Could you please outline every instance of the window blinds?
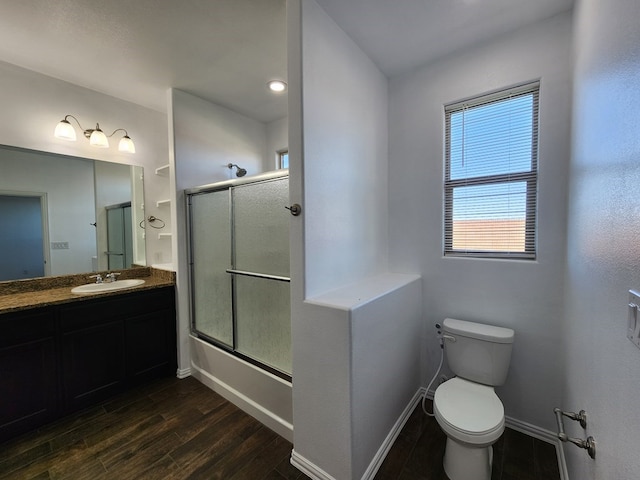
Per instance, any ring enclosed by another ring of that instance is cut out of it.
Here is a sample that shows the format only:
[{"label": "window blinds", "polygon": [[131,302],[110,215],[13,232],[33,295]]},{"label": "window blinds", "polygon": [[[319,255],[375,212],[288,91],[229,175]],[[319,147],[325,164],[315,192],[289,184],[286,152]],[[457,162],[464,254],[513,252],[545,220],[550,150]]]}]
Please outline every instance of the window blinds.
[{"label": "window blinds", "polygon": [[535,258],[536,231],[538,112],[539,83],[536,82],[445,107],[445,238],[445,255],[454,255],[507,258]]}]

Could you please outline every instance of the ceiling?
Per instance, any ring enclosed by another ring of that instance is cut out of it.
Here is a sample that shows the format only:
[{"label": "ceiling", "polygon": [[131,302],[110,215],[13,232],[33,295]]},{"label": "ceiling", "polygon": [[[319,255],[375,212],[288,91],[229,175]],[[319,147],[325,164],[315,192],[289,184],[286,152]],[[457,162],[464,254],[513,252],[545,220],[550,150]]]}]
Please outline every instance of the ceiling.
[{"label": "ceiling", "polygon": [[[2,3],[0,7],[0,60],[10,63],[163,112],[167,109],[167,89],[177,88],[264,122],[281,118],[287,115],[286,95],[275,96],[267,91],[266,84],[269,79],[286,79],[286,35],[285,0],[111,0],[100,2],[85,0],[22,0]],[[396,75],[491,37],[570,9],[573,0],[316,0],[387,76]]]},{"label": "ceiling", "polygon": [[569,10],[573,7],[573,0],[315,0],[376,64],[381,71],[390,77],[429,63],[461,49],[486,41],[493,37]]},{"label": "ceiling", "polygon": [[266,84],[271,79],[286,79],[286,31],[285,0],[110,0],[102,1],[80,0],[15,0],[0,3],[0,61],[7,62],[163,112],[167,110],[167,90],[172,87],[188,92],[264,122],[284,117],[287,113],[286,95],[275,96],[268,91]]}]

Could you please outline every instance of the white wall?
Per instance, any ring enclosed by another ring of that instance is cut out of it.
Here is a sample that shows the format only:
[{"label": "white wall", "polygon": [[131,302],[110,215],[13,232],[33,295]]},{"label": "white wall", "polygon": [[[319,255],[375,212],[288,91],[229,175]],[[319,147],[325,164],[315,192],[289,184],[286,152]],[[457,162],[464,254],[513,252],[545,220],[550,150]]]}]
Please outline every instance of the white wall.
[{"label": "white wall", "polygon": [[635,0],[600,1],[582,0],[577,3],[575,19],[575,82],[573,122],[574,128],[568,230],[568,254],[566,282],[566,322],[564,327],[565,369],[566,388],[562,408],[575,411],[585,409],[588,415],[587,432],[571,422],[571,433],[581,438],[591,435],[597,440],[597,458],[593,462],[584,451],[568,444],[564,448],[569,466],[570,477],[577,480],[634,479],[640,477],[640,463],[636,446],[640,441],[640,416],[637,411],[640,397],[640,351],[626,337],[628,289],[640,289],[640,94],[638,87],[640,75],[640,4]]},{"label": "white wall", "polygon": [[[157,200],[169,195],[169,185],[154,178],[153,172],[155,168],[168,162],[167,128],[166,115],[125,101],[5,63],[0,62],[0,101],[4,114],[0,116],[0,144],[111,162],[140,165],[145,168],[146,215],[154,215],[162,218],[168,215],[157,210],[154,204]],[[127,129],[136,146],[137,153],[133,155],[118,152],[117,145],[102,149],[91,147],[78,130],[78,141],[70,142],[56,138],[52,135],[56,125],[67,113],[77,117],[85,128],[92,128],[97,121],[106,133],[122,127]],[[171,246],[169,242],[158,241],[157,237],[147,236],[147,258],[149,262],[171,261]]]},{"label": "white wall", "polygon": [[[506,415],[551,430],[555,428],[553,409],[560,401],[563,377],[561,368],[563,340],[559,333],[562,317],[562,282],[565,253],[566,190],[569,153],[571,87],[571,16],[564,14],[451,56],[414,72],[390,80],[389,199],[390,263],[392,270],[422,273],[423,279],[427,345],[429,349],[423,372],[424,383],[434,374],[440,354],[432,325],[450,317],[510,327],[516,331],[510,372],[506,385],[496,390],[505,405]],[[443,258],[443,172],[444,104],[536,79],[541,79],[539,165],[538,252],[537,261],[510,261],[456,258]]]},{"label": "white wall", "polygon": [[304,154],[305,260],[306,294],[314,296],[387,269],[387,80],[371,61],[314,1],[303,1],[303,56]]},{"label": "white wall", "polygon": [[227,169],[227,163],[237,164],[247,170],[247,175],[254,175],[263,171],[263,157],[266,150],[266,125],[250,118],[177,89],[173,89],[173,117],[175,145],[176,182],[178,190],[235,178],[235,169]]}]

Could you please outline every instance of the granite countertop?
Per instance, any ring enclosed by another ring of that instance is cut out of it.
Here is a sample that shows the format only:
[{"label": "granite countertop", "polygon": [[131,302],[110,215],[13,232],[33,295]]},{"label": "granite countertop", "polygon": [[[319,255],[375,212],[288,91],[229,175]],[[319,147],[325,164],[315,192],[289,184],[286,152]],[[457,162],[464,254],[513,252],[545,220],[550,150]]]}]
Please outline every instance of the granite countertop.
[{"label": "granite countertop", "polygon": [[[175,281],[175,272],[147,267],[136,268],[123,270],[118,280],[133,278],[146,280],[144,284],[132,288],[110,291],[87,295],[77,295],[70,292],[73,287],[89,283],[89,274],[68,275],[53,277],[46,277],[35,279],[0,282],[0,314],[10,312],[58,304],[82,301],[102,297],[174,285]],[[106,272],[100,272],[104,278]]]}]

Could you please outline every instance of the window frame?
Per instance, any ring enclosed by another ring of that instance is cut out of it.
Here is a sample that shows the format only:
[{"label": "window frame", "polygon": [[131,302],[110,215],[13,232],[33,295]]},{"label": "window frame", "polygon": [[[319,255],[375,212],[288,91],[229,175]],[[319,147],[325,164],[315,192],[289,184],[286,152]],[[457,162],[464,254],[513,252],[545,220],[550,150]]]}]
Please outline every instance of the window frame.
[{"label": "window frame", "polygon": [[[276,153],[276,168],[279,169],[287,169],[288,167],[288,158],[289,152],[288,148],[282,148],[284,149],[277,150]],[[285,156],[287,156],[287,167],[283,166],[284,162],[284,160],[283,162]]]},{"label": "window frame", "polygon": [[[535,81],[447,105],[444,108],[445,119],[444,178],[444,257],[459,257],[536,260],[537,256],[538,169],[539,133],[539,113],[540,81]],[[466,109],[484,106],[501,101],[533,94],[532,120],[531,169],[525,172],[506,173],[462,178],[451,180],[451,115]],[[524,241],[524,251],[475,250],[471,249],[453,250],[453,200],[454,190],[458,187],[512,183],[526,182],[526,197]]]}]

